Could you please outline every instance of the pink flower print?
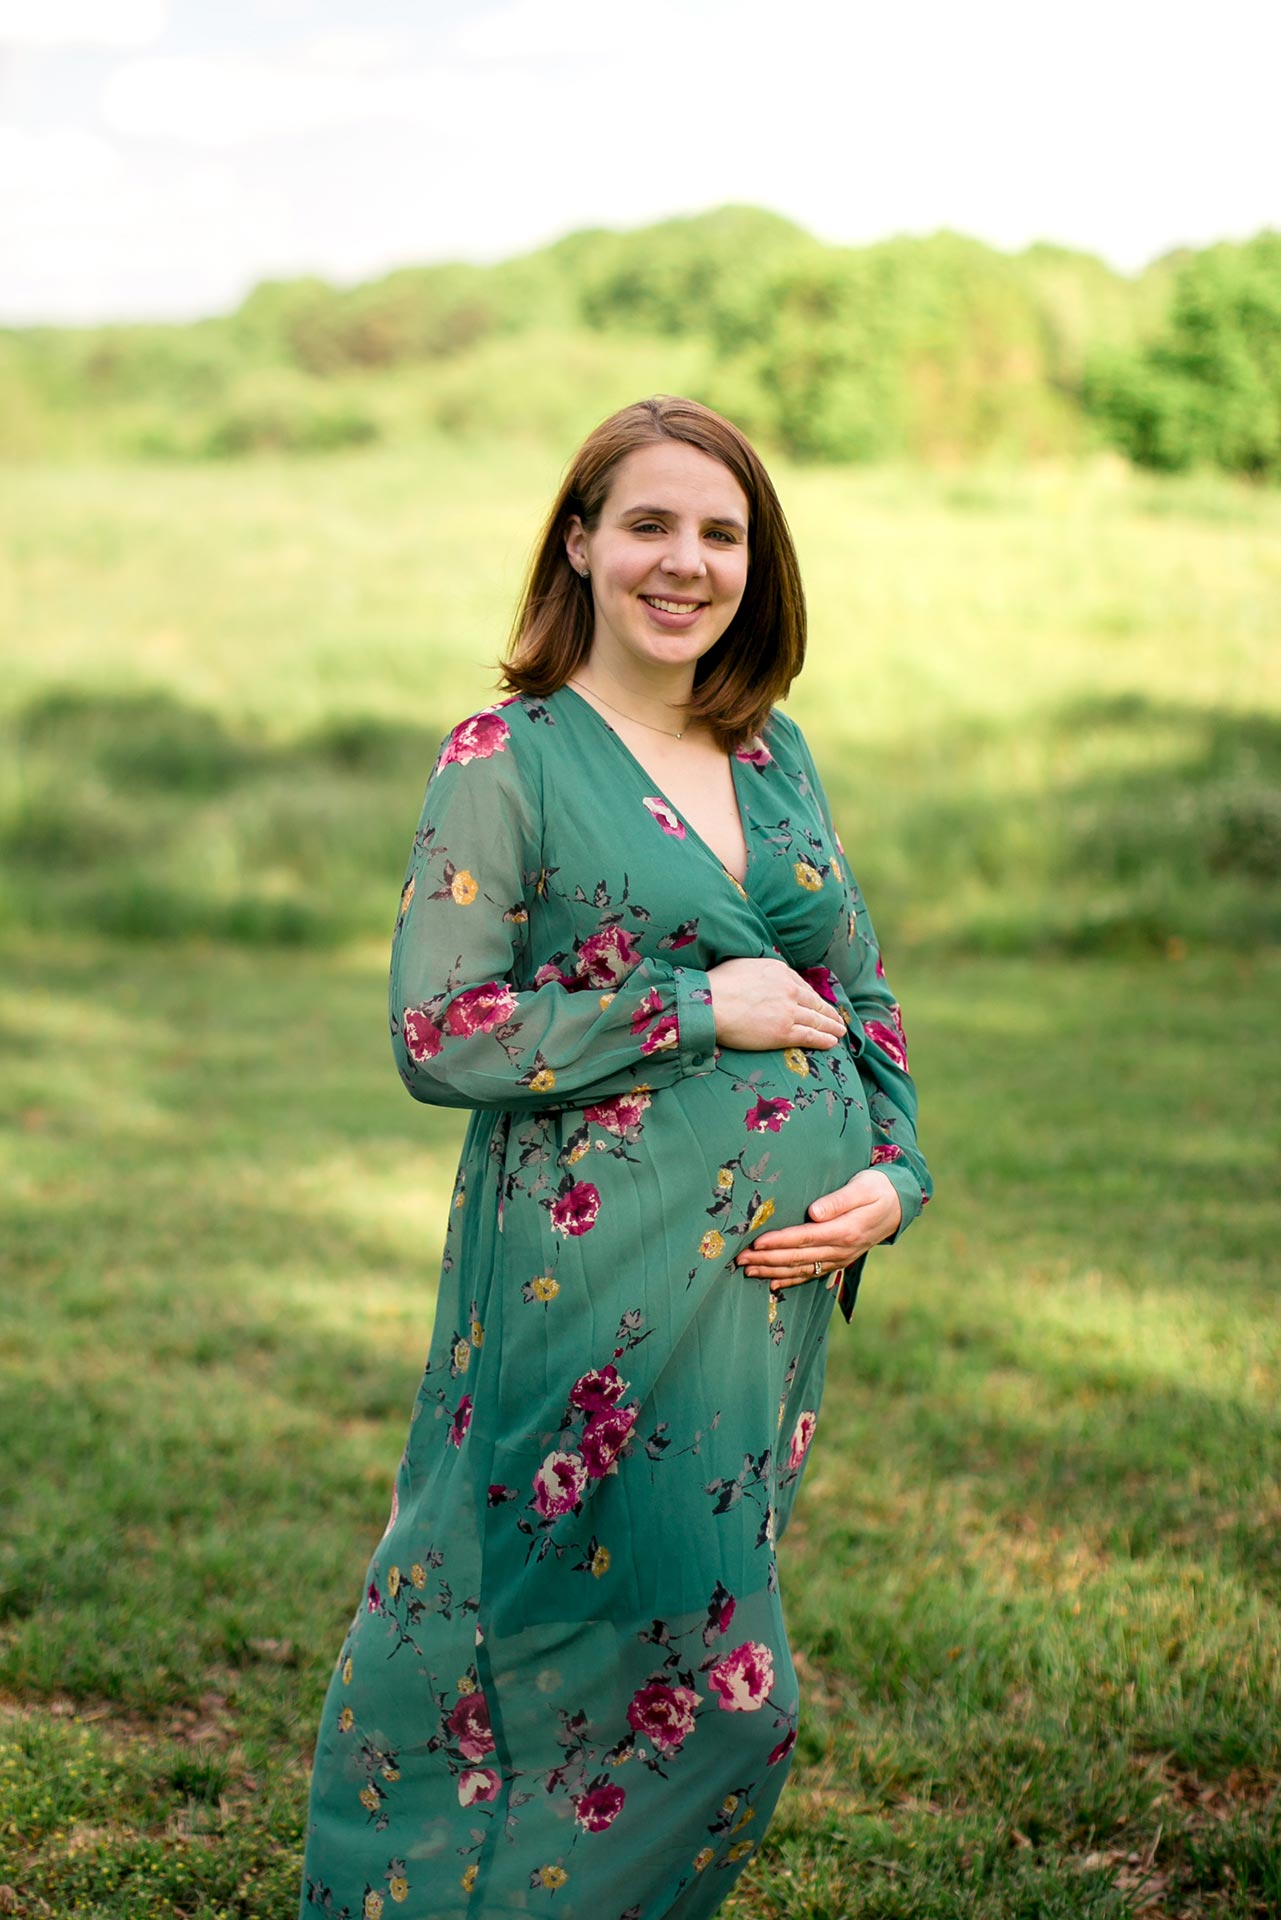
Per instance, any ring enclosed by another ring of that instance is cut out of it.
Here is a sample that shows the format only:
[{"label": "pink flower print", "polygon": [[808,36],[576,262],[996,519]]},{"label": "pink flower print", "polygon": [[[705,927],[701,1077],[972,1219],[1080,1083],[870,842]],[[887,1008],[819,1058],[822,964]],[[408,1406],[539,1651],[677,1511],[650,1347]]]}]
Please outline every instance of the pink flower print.
[{"label": "pink flower print", "polygon": [[445,1025],[451,1034],[466,1037],[478,1032],[489,1032],[512,1015],[516,1008],[516,995],[504,983],[490,982],[463,991],[454,998],[445,1012]]},{"label": "pink flower print", "polygon": [[602,987],[616,986],[639,962],[641,957],[635,946],[633,935],[621,926],[606,926],[590,936],[578,950],[577,962],[579,972],[589,984]]},{"label": "pink flower print", "polygon": [[654,1682],[640,1687],[627,1708],[627,1720],[634,1730],[652,1743],[661,1752],[667,1754],[678,1752],[695,1725],[694,1711],[702,1699],[693,1689]]},{"label": "pink flower print", "polygon": [[774,1683],[775,1677],[772,1654],[768,1646],[750,1641],[741,1645],[710,1669],[708,1676],[709,1686],[721,1695],[721,1708],[726,1711],[755,1711],[762,1706]]},{"label": "pink flower print", "polygon": [[793,1110],[793,1104],[785,1098],[763,1098],[745,1115],[745,1123],[748,1130],[762,1132],[768,1130],[777,1134]]},{"label": "pink flower print", "polygon": [[884,980],[886,976],[881,955],[878,950],[876,957],[875,966],[875,974],[878,979]]},{"label": "pink flower print", "polygon": [[894,1142],[883,1142],[874,1146],[871,1157],[871,1165],[875,1166],[880,1164],[891,1163],[903,1158],[903,1149]]},{"label": "pink flower print", "polygon": [[736,1609],[736,1601],[733,1595],[724,1593],[724,1589],[720,1587],[719,1592],[725,1596],[718,1601],[718,1597],[714,1595],[714,1602],[711,1612],[711,1623],[719,1635],[728,1632]]},{"label": "pink flower print", "polygon": [[644,798],[643,804],[660,826],[665,833],[672,837],[682,840],[686,837],[686,828],[668,804],[658,796]]},{"label": "pink flower print", "polygon": [[441,1031],[429,1014],[425,1006],[404,1009],[402,1016],[402,1033],[407,1053],[412,1061],[419,1063],[427,1059],[434,1058],[440,1053],[443,1037]]},{"label": "pink flower print", "polygon": [[631,1017],[630,1030],[633,1035],[639,1034],[655,1016],[662,1013],[664,1004],[659,990],[652,986],[642,997]]},{"label": "pink flower print", "polygon": [[817,1412],[803,1409],[798,1418],[792,1435],[788,1465],[793,1470],[799,1469],[804,1460],[815,1431],[817,1422]]},{"label": "pink flower print", "polygon": [[554,962],[548,962],[541,965],[536,971],[534,977],[534,984],[537,989],[550,984],[557,984],[569,988],[577,987],[587,984],[565,973]]},{"label": "pink flower print", "polygon": [[651,1104],[650,1092],[637,1089],[629,1093],[616,1096],[584,1109],[584,1120],[599,1126],[619,1138],[624,1137],[629,1130],[639,1125],[641,1117]]},{"label": "pink flower print", "polygon": [[381,1597],[377,1584],[371,1581],[367,1589],[366,1600],[366,1608],[369,1613],[378,1613],[381,1609]]},{"label": "pink flower print", "polygon": [[639,1406],[634,1404],[593,1415],[585,1426],[581,1441],[582,1456],[590,1478],[599,1479],[616,1470],[618,1457],[629,1437],[639,1412]]},{"label": "pink flower print", "polygon": [[456,1447],[460,1447],[469,1429],[472,1415],[473,1399],[471,1395],[464,1394],[452,1421],[448,1434],[448,1441]]},{"label": "pink flower print", "polygon": [[908,1061],[906,1046],[900,1033],[894,1028],[876,1020],[864,1021],[865,1034],[877,1045],[902,1069],[906,1072]]},{"label": "pink flower print", "polygon": [[600,1832],[609,1827],[622,1809],[625,1799],[624,1789],[612,1783],[591,1788],[572,1798],[577,1821],[587,1832]]},{"label": "pink flower print", "polygon": [[622,1379],[613,1363],[608,1363],[603,1368],[592,1370],[580,1376],[571,1390],[569,1398],[572,1405],[591,1414],[612,1409],[622,1397],[629,1383]]},{"label": "pink flower print", "polygon": [[831,1004],[837,1004],[836,979],[832,971],[822,965],[801,970],[802,976],[817,993]]},{"label": "pink flower print", "polygon": [[446,1726],[464,1759],[477,1762],[494,1750],[495,1744],[491,1728],[488,1706],[483,1693],[478,1690],[462,1695],[448,1716]]},{"label": "pink flower print", "polygon": [[734,757],[742,763],[761,769],[771,764],[773,757],[758,734],[743,747],[735,751]]},{"label": "pink flower print", "polygon": [[679,1042],[679,1026],[676,1014],[667,1014],[662,1016],[642,1038],[640,1044],[641,1054],[648,1055],[677,1046]]},{"label": "pink flower print", "polygon": [[796,1741],[796,1729],[792,1726],[772,1750],[768,1757],[767,1764],[772,1766],[784,1759],[791,1753]]},{"label": "pink flower print", "polygon": [[600,1206],[599,1190],[589,1182],[577,1182],[560,1194],[550,1207],[551,1223],[554,1229],[567,1237],[577,1237],[589,1232],[596,1222]]},{"label": "pink flower print", "polygon": [[438,770],[451,763],[466,764],[475,759],[487,759],[506,748],[511,733],[505,721],[493,710],[486,710],[458,724],[449,735],[439,756]]},{"label": "pink flower print", "polygon": [[546,1457],[533,1477],[534,1501],[537,1512],[544,1517],[558,1517],[573,1510],[578,1506],[587,1478],[587,1467],[578,1455],[553,1450]]},{"label": "pink flower print", "polygon": [[501,1783],[499,1776],[491,1768],[465,1768],[458,1778],[458,1798],[461,1806],[468,1807],[478,1802],[488,1802],[494,1800],[499,1794]]}]

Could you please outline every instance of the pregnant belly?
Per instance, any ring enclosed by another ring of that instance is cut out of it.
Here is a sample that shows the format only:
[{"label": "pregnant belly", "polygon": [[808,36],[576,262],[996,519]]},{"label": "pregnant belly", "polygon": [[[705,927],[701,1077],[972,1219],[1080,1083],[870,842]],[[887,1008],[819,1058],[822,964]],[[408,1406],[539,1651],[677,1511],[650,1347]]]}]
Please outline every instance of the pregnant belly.
[{"label": "pregnant belly", "polygon": [[758,1216],[765,1210],[770,1228],[804,1222],[810,1202],[842,1184],[870,1163],[872,1136],[865,1095],[852,1053],[843,1045],[825,1053],[803,1049],[749,1054],[721,1050],[715,1072],[680,1083],[676,1090],[683,1119],[699,1148],[690,1150],[691,1173],[697,1164],[721,1203],[714,1230],[739,1244],[766,1225]]},{"label": "pregnant belly", "polygon": [[503,1146],[504,1205],[501,1238],[501,1397],[504,1419],[519,1429],[544,1429],[557,1417],[569,1384],[588,1367],[606,1365],[621,1345],[627,1352],[629,1377],[643,1395],[699,1322],[721,1340],[727,1315],[761,1317],[768,1303],[763,1282],[745,1278],[734,1259],[760,1231],[802,1223],[811,1202],[870,1164],[872,1140],[865,1095],[852,1053],[844,1045],[829,1052],[721,1052],[715,1069],[657,1091],[644,1088],[580,1108],[552,1111],[510,1129]]}]

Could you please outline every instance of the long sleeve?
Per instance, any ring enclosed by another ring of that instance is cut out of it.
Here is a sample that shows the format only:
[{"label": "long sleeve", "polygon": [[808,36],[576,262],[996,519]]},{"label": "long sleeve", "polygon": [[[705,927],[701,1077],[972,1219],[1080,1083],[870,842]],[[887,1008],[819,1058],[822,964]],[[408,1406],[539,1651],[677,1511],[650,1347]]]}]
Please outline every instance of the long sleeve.
[{"label": "long sleeve", "polygon": [[[831,998],[829,974],[835,978],[861,1028],[862,1046],[858,1056],[858,1069],[867,1093],[874,1138],[871,1164],[887,1176],[896,1189],[902,1206],[902,1220],[883,1245],[896,1243],[934,1194],[933,1181],[917,1138],[918,1093],[910,1073],[901,1010],[888,981],[866,902],[848,866],[826,794],[804,736],[793,722],[795,750],[800,768],[842,860],[835,875],[847,889],[847,908],[819,967],[807,971],[814,985]],[[867,1255],[848,1269],[841,1295],[842,1308],[848,1319]]]},{"label": "long sleeve", "polygon": [[393,940],[390,979],[390,1020],[393,1051],[400,1077],[414,1098],[442,1106],[493,1109],[548,1109],[628,1091],[639,1082],[656,1089],[712,1067],[716,1038],[707,973],[648,957],[603,988],[599,976],[528,980],[526,962],[529,916],[547,879],[540,861],[540,805],[511,748],[509,730],[495,708],[464,722],[447,737],[431,775],[411,853]]}]

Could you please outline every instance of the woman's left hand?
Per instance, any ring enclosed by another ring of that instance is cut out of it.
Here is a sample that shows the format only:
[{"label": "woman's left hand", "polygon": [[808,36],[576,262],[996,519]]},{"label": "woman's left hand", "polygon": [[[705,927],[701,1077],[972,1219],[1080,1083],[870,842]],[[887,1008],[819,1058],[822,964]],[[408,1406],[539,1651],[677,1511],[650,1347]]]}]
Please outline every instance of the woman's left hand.
[{"label": "woman's left hand", "polygon": [[808,1207],[809,1223],[765,1232],[737,1257],[737,1265],[751,1275],[767,1278],[772,1292],[825,1277],[829,1291],[847,1266],[895,1231],[902,1218],[902,1205],[895,1187],[884,1173],[872,1168],[862,1170],[838,1190],[819,1198]]}]

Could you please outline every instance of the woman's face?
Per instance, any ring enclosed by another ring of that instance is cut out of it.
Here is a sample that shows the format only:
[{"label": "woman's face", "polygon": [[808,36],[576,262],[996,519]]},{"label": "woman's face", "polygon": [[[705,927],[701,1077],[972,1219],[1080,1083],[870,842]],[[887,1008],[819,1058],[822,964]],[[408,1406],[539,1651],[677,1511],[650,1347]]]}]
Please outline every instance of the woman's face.
[{"label": "woman's face", "polygon": [[747,499],[731,471],[718,460],[679,441],[661,441],[634,450],[617,464],[596,527],[588,531],[576,515],[569,523],[565,545],[572,565],[589,568],[595,618],[591,657],[627,680],[658,669],[690,668],[714,645],[732,621],[744,594],[749,562],[749,511]]}]

